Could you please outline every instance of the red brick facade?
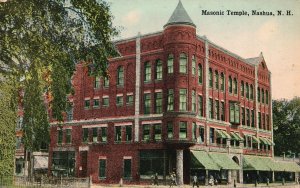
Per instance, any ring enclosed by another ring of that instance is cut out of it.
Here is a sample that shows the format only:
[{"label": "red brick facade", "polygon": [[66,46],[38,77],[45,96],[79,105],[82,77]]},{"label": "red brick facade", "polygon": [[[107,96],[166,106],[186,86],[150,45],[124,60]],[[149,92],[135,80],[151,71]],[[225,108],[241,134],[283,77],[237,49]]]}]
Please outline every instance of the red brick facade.
[{"label": "red brick facade", "polygon": [[[64,122],[63,126],[58,126],[56,122],[51,123],[51,140],[49,156],[49,174],[53,169],[53,151],[75,151],[75,176],[79,177],[92,176],[93,183],[117,183],[123,177],[125,182],[140,183],[146,182],[140,171],[140,150],[156,150],[163,151],[169,161],[164,176],[176,168],[175,150],[183,150],[183,174],[184,182],[188,184],[190,176],[189,149],[204,149],[208,151],[227,152],[241,160],[244,154],[252,154],[268,156],[272,156],[272,147],[265,146],[245,147],[241,140],[239,147],[231,146],[229,140],[224,143],[217,143],[218,134],[214,130],[214,142],[210,141],[210,128],[217,130],[222,130],[228,133],[233,132],[237,133],[242,137],[247,134],[272,140],[271,93],[270,74],[262,56],[250,59],[244,59],[214,44],[204,37],[196,36],[196,29],[193,25],[179,24],[175,25],[167,25],[163,31],[152,34],[144,35],[116,42],[120,57],[116,57],[109,60],[109,87],[104,87],[104,78],[100,79],[99,88],[95,88],[95,77],[88,76],[88,67],[82,63],[78,64],[73,77],[73,82],[75,93],[71,98],[73,105],[73,120]],[[230,101],[235,101],[239,109],[239,123],[230,123]],[[180,110],[180,89],[187,89],[187,110]],[[124,159],[131,159],[131,178],[124,178]],[[180,73],[180,56],[183,52],[187,57],[187,73]],[[156,113],[155,93],[162,93],[162,113]],[[174,97],[174,110],[168,111],[168,89],[173,89]],[[117,68],[123,66],[124,85],[117,85]],[[99,178],[99,159],[106,160],[105,177]],[[156,79],[156,60],[162,60],[162,79]],[[145,102],[144,94],[150,93],[150,114],[144,114]],[[151,63],[151,79],[145,83],[145,62]],[[186,133],[186,138],[180,138],[180,122],[187,122]],[[168,59],[170,53],[174,56],[173,73],[168,73]],[[150,139],[145,142],[143,133],[145,124],[150,125],[149,134]],[[155,124],[161,124],[161,139],[155,139]],[[107,142],[101,142],[102,131],[101,127],[107,127]],[[173,138],[168,138],[168,130],[167,125],[170,121],[173,125]],[[71,129],[71,143],[66,143],[66,129]],[[131,125],[131,140],[127,141],[126,126]],[[116,142],[116,130],[121,125],[121,140]],[[213,118],[209,118],[209,99],[213,99],[212,110]],[[200,127],[204,128],[204,142],[199,142],[200,132]],[[88,140],[83,142],[84,133],[83,128],[88,128]],[[62,142],[58,143],[58,130],[63,130]],[[123,105],[117,105],[117,96],[123,96]],[[202,83],[199,83],[199,64],[202,68]],[[133,95],[133,103],[127,104],[127,95]],[[202,96],[202,113],[199,112],[199,96]],[[97,128],[97,139],[93,140],[93,128]],[[232,77],[232,94],[229,90],[229,77]],[[110,105],[104,107],[104,100],[108,96]],[[259,129],[258,112],[261,112],[261,129]],[[210,68],[212,73],[212,88],[209,82]],[[224,90],[221,89],[222,82],[221,75],[224,75]],[[224,105],[224,121],[222,121],[222,101]],[[257,97],[258,93],[257,88],[261,89],[259,103]],[[94,106],[94,100],[99,99],[99,105]],[[86,107],[85,100],[90,100],[90,106]],[[235,78],[237,82],[237,94],[235,94]],[[244,84],[244,95],[242,95],[242,80]],[[251,99],[250,87],[252,86],[253,99]],[[193,67],[193,55],[197,61]],[[193,91],[195,91],[195,99],[193,104]],[[251,109],[255,113],[252,120]],[[139,111],[135,110],[138,101]],[[137,62],[140,66],[137,73]],[[193,110],[193,105],[196,105],[196,111]],[[193,130],[193,122],[197,128]],[[139,55],[140,48],[140,61],[137,60]],[[140,91],[137,96],[137,87]],[[139,74],[140,79],[136,80]],[[136,101],[136,96],[140,97]],[[244,115],[244,125],[242,115]]]}]

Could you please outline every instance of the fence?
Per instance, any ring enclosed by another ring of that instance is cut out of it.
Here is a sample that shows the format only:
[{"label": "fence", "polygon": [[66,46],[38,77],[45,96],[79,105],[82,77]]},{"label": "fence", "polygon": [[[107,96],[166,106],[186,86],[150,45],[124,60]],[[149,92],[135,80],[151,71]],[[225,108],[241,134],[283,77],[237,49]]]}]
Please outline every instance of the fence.
[{"label": "fence", "polygon": [[40,187],[47,188],[61,188],[65,187],[80,188],[90,188],[91,186],[90,182],[90,178],[78,178],[64,177],[60,178],[54,177],[49,177],[43,176],[39,178],[32,178],[20,176],[0,176],[0,187],[3,188],[36,188]]}]

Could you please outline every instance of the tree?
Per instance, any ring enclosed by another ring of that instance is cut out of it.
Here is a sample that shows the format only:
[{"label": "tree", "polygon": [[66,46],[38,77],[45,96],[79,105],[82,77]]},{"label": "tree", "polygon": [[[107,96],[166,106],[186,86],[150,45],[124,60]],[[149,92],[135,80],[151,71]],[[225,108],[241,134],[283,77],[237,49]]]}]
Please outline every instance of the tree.
[{"label": "tree", "polygon": [[283,152],[287,153],[288,152],[296,153],[296,154],[300,153],[300,98],[296,97],[291,100],[273,100],[273,125],[274,133],[275,151],[275,155],[282,155]]},{"label": "tree", "polygon": [[14,171],[14,157],[16,141],[15,138],[15,130],[17,111],[17,102],[16,104],[17,94],[15,88],[16,84],[12,81],[3,77],[0,77],[0,99],[1,97],[0,104],[0,149],[0,177],[12,175]]}]

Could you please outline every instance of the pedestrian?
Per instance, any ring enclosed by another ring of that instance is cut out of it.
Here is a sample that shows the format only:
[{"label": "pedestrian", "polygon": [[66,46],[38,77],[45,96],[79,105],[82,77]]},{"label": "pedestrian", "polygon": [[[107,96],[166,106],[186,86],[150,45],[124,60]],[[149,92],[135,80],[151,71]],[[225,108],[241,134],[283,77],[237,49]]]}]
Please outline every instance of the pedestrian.
[{"label": "pedestrian", "polygon": [[174,185],[177,186],[177,179],[176,174],[177,173],[173,172],[174,181]]},{"label": "pedestrian", "polygon": [[158,175],[159,174],[155,173],[154,180],[154,185],[157,185],[158,187]]},{"label": "pedestrian", "polygon": [[173,187],[173,180],[174,176],[173,178],[173,173],[171,173],[169,174],[170,178],[170,188]]},{"label": "pedestrian", "polygon": [[208,185],[213,186],[214,184],[214,179],[212,175],[211,175],[209,180]]},{"label": "pedestrian", "polygon": [[199,187],[198,183],[197,174],[195,173],[194,177],[193,175],[193,188],[194,188],[194,186],[197,186],[197,188]]}]

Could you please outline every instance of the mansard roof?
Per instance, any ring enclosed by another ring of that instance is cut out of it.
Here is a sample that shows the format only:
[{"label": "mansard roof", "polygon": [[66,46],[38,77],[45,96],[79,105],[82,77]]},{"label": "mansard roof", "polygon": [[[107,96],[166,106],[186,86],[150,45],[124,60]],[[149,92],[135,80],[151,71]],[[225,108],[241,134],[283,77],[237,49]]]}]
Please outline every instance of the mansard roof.
[{"label": "mansard roof", "polygon": [[187,13],[180,0],[177,6],[167,23],[167,24],[164,25],[164,27],[171,25],[181,24],[190,25],[196,27],[196,26],[191,19]]}]

